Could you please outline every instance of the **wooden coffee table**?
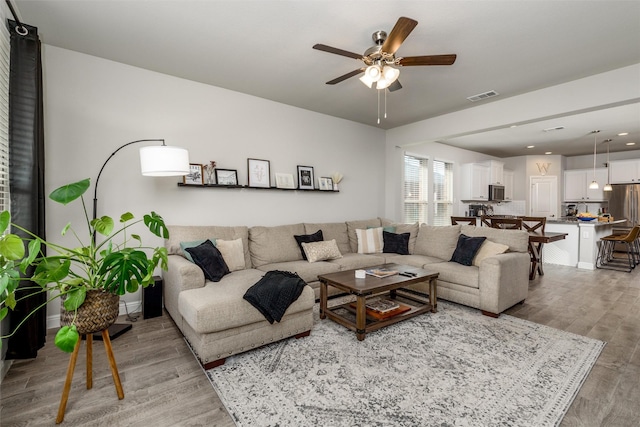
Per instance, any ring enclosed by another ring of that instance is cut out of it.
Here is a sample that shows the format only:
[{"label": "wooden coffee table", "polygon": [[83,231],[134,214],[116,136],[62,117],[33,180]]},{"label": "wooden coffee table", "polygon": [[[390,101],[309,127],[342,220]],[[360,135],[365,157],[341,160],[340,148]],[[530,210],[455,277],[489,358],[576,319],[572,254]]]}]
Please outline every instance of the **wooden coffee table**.
[{"label": "wooden coffee table", "polygon": [[[327,274],[318,276],[320,283],[320,319],[329,318],[355,332],[359,341],[364,340],[367,333],[412,317],[428,312],[437,312],[437,304],[436,289],[438,273],[428,271],[423,269],[405,265],[393,264],[386,264],[369,268],[382,268],[404,272],[414,273],[416,277],[407,277],[399,274],[382,278],[368,275],[363,278],[355,278],[355,270],[350,270]],[[367,297],[380,296],[400,301],[411,307],[408,311],[389,318],[377,319],[367,315],[365,306]],[[355,309],[348,303],[327,308],[328,290],[329,285],[356,296],[356,304]],[[429,281],[429,299],[418,294],[402,289],[409,285]],[[344,310],[355,315],[355,324],[352,320],[353,316],[348,317],[339,313]]]}]

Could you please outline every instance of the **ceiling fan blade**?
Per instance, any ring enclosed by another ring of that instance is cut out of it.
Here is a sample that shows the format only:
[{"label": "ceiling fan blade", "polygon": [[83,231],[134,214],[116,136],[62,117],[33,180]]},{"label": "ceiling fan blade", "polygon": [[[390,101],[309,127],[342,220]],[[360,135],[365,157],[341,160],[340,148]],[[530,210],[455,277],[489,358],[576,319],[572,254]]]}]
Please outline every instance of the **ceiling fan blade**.
[{"label": "ceiling fan blade", "polygon": [[399,58],[398,64],[402,66],[416,66],[439,65],[452,65],[455,61],[458,55],[454,54],[448,54],[444,55],[434,55],[418,56]]},{"label": "ceiling fan blade", "polygon": [[391,84],[388,88],[389,91],[392,92],[396,91],[402,88],[402,86],[399,81],[400,80],[397,80]]},{"label": "ceiling fan blade", "polygon": [[357,75],[365,71],[365,68],[361,68],[348,73],[334,79],[330,81],[326,82],[326,84],[331,85],[333,85],[341,82],[347,79]]},{"label": "ceiling fan blade", "polygon": [[400,17],[392,30],[383,44],[381,50],[389,54],[394,54],[407,37],[417,25],[419,23],[412,19],[404,17]]},{"label": "ceiling fan blade", "polygon": [[362,55],[344,50],[336,48],[322,44],[314,44],[313,49],[319,50],[339,55],[361,60],[363,57]]}]

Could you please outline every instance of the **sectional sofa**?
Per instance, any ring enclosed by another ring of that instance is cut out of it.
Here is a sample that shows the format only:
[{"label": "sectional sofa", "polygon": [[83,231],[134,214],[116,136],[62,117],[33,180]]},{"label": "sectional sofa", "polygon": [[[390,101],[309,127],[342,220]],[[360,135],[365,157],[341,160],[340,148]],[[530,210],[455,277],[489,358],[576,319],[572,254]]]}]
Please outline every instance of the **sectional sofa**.
[{"label": "sectional sofa", "polygon": [[[388,263],[406,264],[438,272],[438,298],[478,308],[485,314],[495,316],[527,297],[529,264],[528,235],[525,231],[469,226],[433,226],[413,224],[395,224],[388,220],[374,219],[333,223],[303,223],[275,226],[169,226],[170,237],[165,243],[169,256],[169,269],[165,272],[163,290],[165,307],[206,369],[222,364],[226,357],[288,337],[308,335],[313,325],[312,305],[319,297],[318,275],[344,270],[366,268]],[[270,270],[294,271],[308,284],[300,296],[286,311],[280,322],[270,324],[259,311],[242,298],[245,292]],[[229,258],[230,271],[217,282],[206,280],[202,269],[186,258],[185,242],[201,241],[206,239],[218,242],[225,259]],[[384,236],[403,237],[407,247],[399,249],[395,245],[388,244],[395,252],[370,252],[372,248],[365,245],[365,236],[381,232],[380,228],[389,233]],[[462,236],[486,238],[471,266],[449,261],[467,244],[460,244]],[[304,259],[304,248],[310,249],[309,242],[299,243],[313,235],[317,236],[320,229],[323,237],[321,246],[330,246],[329,256],[313,262]],[[428,283],[414,285],[415,290],[428,294]],[[225,255],[223,247],[235,247],[235,255]]]}]

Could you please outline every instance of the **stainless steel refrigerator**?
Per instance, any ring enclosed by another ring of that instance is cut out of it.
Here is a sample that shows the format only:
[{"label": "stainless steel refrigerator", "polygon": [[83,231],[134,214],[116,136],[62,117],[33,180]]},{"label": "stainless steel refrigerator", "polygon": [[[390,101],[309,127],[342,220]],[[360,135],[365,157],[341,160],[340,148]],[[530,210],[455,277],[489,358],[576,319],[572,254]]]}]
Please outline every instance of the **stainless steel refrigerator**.
[{"label": "stainless steel refrigerator", "polygon": [[626,218],[626,223],[616,224],[616,228],[625,229],[630,229],[636,225],[640,224],[640,184],[612,184],[613,191],[604,193],[608,195],[608,210],[615,220]]}]

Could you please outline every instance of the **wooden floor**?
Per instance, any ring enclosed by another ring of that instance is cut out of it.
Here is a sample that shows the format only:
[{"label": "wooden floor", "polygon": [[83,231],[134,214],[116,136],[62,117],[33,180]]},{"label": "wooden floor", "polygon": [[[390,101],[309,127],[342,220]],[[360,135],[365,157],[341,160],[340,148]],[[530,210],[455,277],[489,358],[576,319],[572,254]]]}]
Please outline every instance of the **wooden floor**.
[{"label": "wooden floor", "polygon": [[[524,304],[513,307],[506,313],[528,320],[606,341],[607,345],[562,422],[561,426],[640,426],[640,267],[630,273],[599,270],[593,272],[564,267],[545,265],[546,275],[530,282],[530,295]],[[130,331],[112,342],[125,394],[124,400],[118,401],[101,341],[94,342],[94,388],[85,390],[84,373],[84,345],[80,353],[63,426],[234,426],[204,373],[190,352],[170,318],[166,316],[136,322]],[[54,425],[69,357],[53,347],[54,330],[50,332],[46,345],[35,360],[15,361],[0,386],[0,426],[39,426]]]}]

